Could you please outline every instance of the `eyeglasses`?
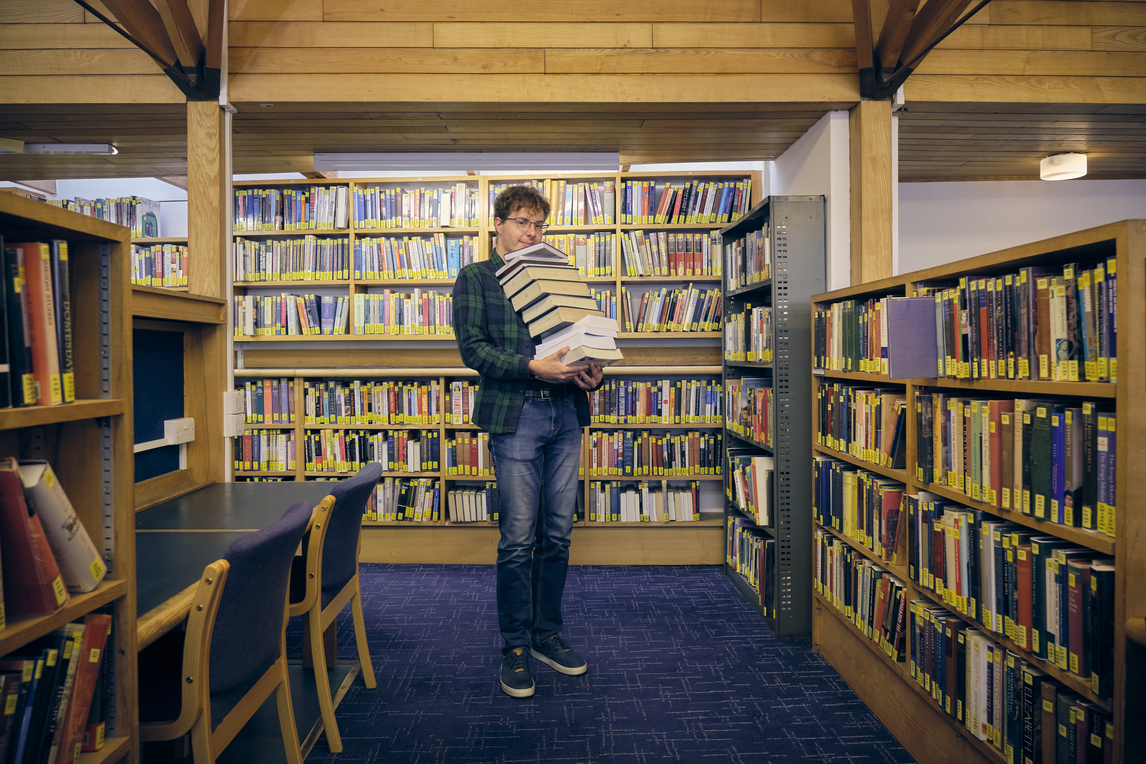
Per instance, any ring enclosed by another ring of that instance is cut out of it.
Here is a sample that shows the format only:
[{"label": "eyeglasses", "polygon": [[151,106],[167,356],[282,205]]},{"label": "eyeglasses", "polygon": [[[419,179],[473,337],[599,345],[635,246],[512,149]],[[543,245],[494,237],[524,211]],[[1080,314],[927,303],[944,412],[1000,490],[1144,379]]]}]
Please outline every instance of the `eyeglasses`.
[{"label": "eyeglasses", "polygon": [[532,227],[536,228],[538,231],[543,232],[550,227],[550,224],[543,222],[537,222],[524,218],[507,218],[506,220],[514,222],[518,227],[527,232]]}]

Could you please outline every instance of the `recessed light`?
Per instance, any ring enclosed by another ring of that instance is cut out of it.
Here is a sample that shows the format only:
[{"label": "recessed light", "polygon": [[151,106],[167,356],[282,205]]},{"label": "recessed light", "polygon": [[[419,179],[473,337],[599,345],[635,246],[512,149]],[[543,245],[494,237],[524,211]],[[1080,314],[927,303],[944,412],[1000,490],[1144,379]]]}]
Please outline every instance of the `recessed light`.
[{"label": "recessed light", "polygon": [[1063,153],[1045,157],[1040,164],[1040,179],[1050,181],[1055,181],[1079,178],[1087,174],[1087,156],[1079,153]]}]

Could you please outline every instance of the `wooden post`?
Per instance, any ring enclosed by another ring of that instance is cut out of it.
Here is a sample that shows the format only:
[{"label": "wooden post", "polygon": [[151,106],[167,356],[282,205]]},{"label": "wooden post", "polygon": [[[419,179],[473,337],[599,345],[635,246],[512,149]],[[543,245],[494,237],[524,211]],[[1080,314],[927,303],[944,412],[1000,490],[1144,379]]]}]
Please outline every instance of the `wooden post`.
[{"label": "wooden post", "polygon": [[893,186],[891,101],[861,101],[850,111],[851,267],[850,285],[856,285],[892,276],[892,190]]},{"label": "wooden post", "polygon": [[191,259],[188,292],[213,297],[224,297],[227,232],[225,228],[228,182],[225,171],[226,130],[226,115],[216,101],[187,102],[188,202],[188,245]]}]

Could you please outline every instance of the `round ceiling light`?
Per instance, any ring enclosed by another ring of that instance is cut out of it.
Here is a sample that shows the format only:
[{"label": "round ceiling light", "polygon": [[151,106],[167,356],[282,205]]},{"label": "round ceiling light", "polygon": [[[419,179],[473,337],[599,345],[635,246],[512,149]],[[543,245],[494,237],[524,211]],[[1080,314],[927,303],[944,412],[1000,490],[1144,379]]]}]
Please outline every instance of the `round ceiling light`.
[{"label": "round ceiling light", "polygon": [[1053,181],[1073,179],[1087,175],[1087,155],[1076,153],[1064,153],[1045,157],[1040,164],[1040,176],[1042,180]]}]

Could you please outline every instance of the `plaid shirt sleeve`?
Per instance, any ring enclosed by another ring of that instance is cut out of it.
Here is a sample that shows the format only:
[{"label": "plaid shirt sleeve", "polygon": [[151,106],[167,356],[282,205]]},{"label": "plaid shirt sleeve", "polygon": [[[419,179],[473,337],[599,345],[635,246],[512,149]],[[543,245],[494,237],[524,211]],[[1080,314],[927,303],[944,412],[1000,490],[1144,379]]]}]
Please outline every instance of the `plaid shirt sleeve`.
[{"label": "plaid shirt sleeve", "polygon": [[453,292],[454,330],[463,362],[483,376],[501,380],[525,380],[531,376],[528,369],[529,357],[514,351],[520,340],[517,315],[504,309],[510,304],[504,300],[487,301],[482,282],[482,275],[478,267],[469,266],[460,270]]}]

